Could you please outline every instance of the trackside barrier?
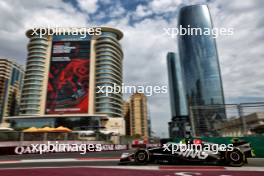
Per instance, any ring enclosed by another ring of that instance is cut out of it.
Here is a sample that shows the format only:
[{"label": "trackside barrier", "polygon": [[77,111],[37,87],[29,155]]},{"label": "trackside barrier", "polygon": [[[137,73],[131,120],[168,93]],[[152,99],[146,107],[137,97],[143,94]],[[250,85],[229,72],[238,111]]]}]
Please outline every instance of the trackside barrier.
[{"label": "trackside barrier", "polygon": [[[0,155],[6,155],[35,154],[56,153],[70,153],[74,152],[84,154],[90,152],[112,151],[114,151],[128,150],[128,145],[114,144],[110,144],[90,143],[81,143],[75,142],[69,143],[62,143],[66,141],[59,141],[59,143],[55,143],[58,145],[56,146],[55,147],[54,142],[52,143],[47,147],[46,143],[41,143],[30,145],[1,145],[1,142],[0,145]],[[54,149],[56,148],[57,150]]]}]

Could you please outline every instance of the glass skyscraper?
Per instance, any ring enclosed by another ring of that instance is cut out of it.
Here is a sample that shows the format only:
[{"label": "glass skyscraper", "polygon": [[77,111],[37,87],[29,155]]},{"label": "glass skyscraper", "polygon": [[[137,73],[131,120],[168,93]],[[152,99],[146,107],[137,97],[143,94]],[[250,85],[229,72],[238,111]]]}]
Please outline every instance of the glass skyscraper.
[{"label": "glass skyscraper", "polygon": [[[216,120],[220,120],[226,118],[224,108],[208,108],[208,105],[224,105],[224,98],[217,51],[215,38],[212,34],[207,35],[201,34],[203,35],[180,35],[178,41],[180,58],[183,68],[184,80],[186,95],[189,105],[193,107],[199,106],[199,108],[193,108],[190,113],[193,130],[196,136],[204,136],[217,135],[213,126]],[[193,5],[184,7],[180,10],[178,26],[184,28],[193,28],[208,29],[212,30],[213,26],[208,7],[205,5]]]},{"label": "glass skyscraper", "polygon": [[188,129],[185,128],[188,126],[188,110],[187,103],[185,95],[184,80],[183,82],[182,68],[181,64],[180,59],[176,54],[177,53],[169,52],[167,55],[168,76],[169,80],[169,87],[171,104],[171,108],[172,118],[170,123],[169,124],[169,133],[170,137],[176,136],[179,137],[183,137],[185,136]]}]

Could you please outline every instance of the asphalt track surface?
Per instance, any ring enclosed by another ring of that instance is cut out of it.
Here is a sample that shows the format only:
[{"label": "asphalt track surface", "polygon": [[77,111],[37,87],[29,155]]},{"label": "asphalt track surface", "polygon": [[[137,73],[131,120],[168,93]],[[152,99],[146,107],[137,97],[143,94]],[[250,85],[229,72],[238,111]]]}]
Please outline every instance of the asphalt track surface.
[{"label": "asphalt track surface", "polygon": [[264,176],[264,159],[249,159],[249,163],[242,167],[234,167],[212,166],[172,165],[168,166],[164,165],[131,166],[118,166],[118,159],[122,152],[97,152],[95,153],[89,153],[85,155],[81,155],[76,153],[63,153],[39,155],[16,155],[0,156],[0,176],[72,176],[124,176],[173,176],[177,175],[184,176],[257,176]]},{"label": "asphalt track surface", "polygon": [[105,168],[101,167],[99,168],[95,166],[91,167],[83,167],[77,166],[79,167],[50,167],[42,168],[44,167],[32,168],[24,168],[0,169],[1,176],[89,176],[147,176],[173,176],[177,175],[182,176],[264,176],[264,171],[246,170],[225,170],[224,168],[220,168],[211,169],[207,167],[199,168],[194,168],[193,170],[191,166],[185,167],[169,168],[171,169],[151,168],[152,167],[146,168]]},{"label": "asphalt track surface", "polygon": [[263,176],[264,172],[236,171],[191,171],[193,172],[185,171],[178,171],[168,170],[170,171],[164,170],[142,170],[120,169],[112,169],[106,168],[108,169],[88,168],[40,168],[38,169],[21,169],[5,170],[1,170],[1,175],[5,176],[5,175],[32,176],[61,176],[59,175],[68,176],[88,176],[86,175],[93,176],[173,176],[177,175],[184,176],[196,176],[194,175],[201,176],[252,176]]}]

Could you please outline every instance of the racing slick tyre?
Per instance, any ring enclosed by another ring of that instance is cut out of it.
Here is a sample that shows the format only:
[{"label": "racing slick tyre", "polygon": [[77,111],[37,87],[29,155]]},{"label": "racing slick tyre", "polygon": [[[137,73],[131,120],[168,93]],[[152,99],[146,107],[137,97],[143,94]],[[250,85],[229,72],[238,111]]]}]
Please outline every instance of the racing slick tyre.
[{"label": "racing slick tyre", "polygon": [[147,164],[148,163],[150,159],[149,152],[146,150],[138,150],[135,154],[135,159],[136,163],[145,164]]},{"label": "racing slick tyre", "polygon": [[235,167],[239,167],[244,165],[246,163],[246,159],[244,153],[238,149],[235,149],[231,151],[227,151],[225,155],[225,159],[226,159],[228,165]]}]

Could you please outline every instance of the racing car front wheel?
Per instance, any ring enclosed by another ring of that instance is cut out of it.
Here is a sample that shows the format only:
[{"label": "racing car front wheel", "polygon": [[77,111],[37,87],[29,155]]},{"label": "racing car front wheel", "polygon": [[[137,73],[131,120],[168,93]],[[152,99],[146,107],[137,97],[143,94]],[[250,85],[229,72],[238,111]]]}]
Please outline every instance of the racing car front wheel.
[{"label": "racing car front wheel", "polygon": [[144,164],[148,163],[149,159],[149,152],[145,150],[138,150],[135,154],[135,161],[138,163]]},{"label": "racing car front wheel", "polygon": [[227,162],[230,166],[239,167],[244,165],[246,161],[246,159],[244,153],[238,149],[235,149],[231,151],[227,151],[225,157]]}]

